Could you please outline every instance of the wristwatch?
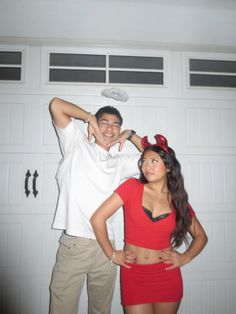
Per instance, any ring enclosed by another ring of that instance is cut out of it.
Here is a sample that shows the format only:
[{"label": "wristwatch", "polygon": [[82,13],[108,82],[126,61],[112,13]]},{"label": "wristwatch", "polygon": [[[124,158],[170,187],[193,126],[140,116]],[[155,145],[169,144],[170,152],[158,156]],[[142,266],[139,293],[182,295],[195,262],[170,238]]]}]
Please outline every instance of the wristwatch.
[{"label": "wristwatch", "polygon": [[130,141],[135,134],[137,133],[135,132],[137,131],[131,130],[129,135],[127,139],[128,140]]}]

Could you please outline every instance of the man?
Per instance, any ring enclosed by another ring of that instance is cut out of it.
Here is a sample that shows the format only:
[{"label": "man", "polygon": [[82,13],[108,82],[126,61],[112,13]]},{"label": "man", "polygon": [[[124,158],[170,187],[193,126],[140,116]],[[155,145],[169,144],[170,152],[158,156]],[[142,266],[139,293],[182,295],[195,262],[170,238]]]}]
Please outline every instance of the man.
[{"label": "man", "polygon": [[[109,106],[99,109],[95,116],[76,105],[58,98],[53,98],[49,106],[53,122],[58,136],[63,158],[58,170],[57,179],[60,192],[53,224],[53,228],[63,230],[57,254],[56,263],[53,270],[50,288],[50,314],[76,314],[78,310],[79,300],[85,279],[87,279],[88,301],[88,308],[89,314],[109,314],[111,310],[111,304],[115,285],[116,267],[110,263],[97,242],[90,223],[90,217],[103,201],[109,196],[123,179],[139,174],[138,165],[139,154],[130,155],[120,154],[113,156],[109,153],[109,148],[118,143],[121,151],[126,140],[130,140],[141,152],[141,138],[132,130],[125,130],[121,133],[121,127],[123,120],[118,110]],[[82,131],[76,119],[88,123],[88,136]],[[109,238],[114,242],[111,220],[108,224]],[[93,135],[96,140],[91,142]]]}]

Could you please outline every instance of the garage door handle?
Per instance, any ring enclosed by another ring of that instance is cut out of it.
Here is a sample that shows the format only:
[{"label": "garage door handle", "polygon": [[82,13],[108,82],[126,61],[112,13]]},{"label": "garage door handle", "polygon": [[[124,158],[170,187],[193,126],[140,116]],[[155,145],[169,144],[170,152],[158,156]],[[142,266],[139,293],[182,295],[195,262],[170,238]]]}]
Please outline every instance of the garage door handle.
[{"label": "garage door handle", "polygon": [[29,196],[30,192],[30,190],[28,188],[28,182],[29,178],[31,175],[30,171],[28,170],[25,175],[25,193],[27,197]]},{"label": "garage door handle", "polygon": [[39,175],[38,174],[36,169],[33,175],[33,184],[32,185],[33,189],[33,193],[34,197],[36,197],[38,193],[37,189],[36,188],[36,180]]}]

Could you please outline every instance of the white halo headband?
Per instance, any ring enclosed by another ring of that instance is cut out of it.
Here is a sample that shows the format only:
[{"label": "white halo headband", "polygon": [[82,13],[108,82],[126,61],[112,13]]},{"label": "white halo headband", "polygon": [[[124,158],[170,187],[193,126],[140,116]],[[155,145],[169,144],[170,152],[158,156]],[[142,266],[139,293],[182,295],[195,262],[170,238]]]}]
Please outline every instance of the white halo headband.
[{"label": "white halo headband", "polygon": [[101,93],[101,95],[105,96],[105,97],[114,99],[115,100],[124,102],[128,100],[128,94],[124,91],[118,88],[106,88],[108,89],[104,89]]}]

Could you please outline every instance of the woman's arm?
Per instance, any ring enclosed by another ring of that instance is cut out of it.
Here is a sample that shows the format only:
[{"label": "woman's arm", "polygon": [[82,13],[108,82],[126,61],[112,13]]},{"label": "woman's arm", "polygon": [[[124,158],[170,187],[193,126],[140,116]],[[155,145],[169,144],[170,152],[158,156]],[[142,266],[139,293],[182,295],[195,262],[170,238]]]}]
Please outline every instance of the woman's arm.
[{"label": "woman's arm", "polygon": [[[131,268],[125,263],[129,261],[129,252],[125,252],[124,250],[114,250],[108,236],[107,228],[106,224],[106,220],[116,212],[123,204],[121,199],[117,193],[113,193],[108,199],[104,201],[102,205],[98,208],[92,216],[90,220],[92,226],[96,237],[98,242],[105,254],[111,262],[113,262],[124,267]],[[126,254],[128,256],[128,260],[127,258]]]},{"label": "woman's arm", "polygon": [[187,263],[189,262],[201,252],[207,243],[208,239],[207,235],[206,235],[205,231],[196,216],[193,216],[191,225],[189,229],[189,233],[190,233],[192,237],[192,241],[186,252],[184,253]]},{"label": "woman's arm", "polygon": [[184,253],[180,253],[175,251],[164,251],[160,258],[164,261],[163,262],[172,264],[173,265],[167,268],[168,269],[172,269],[176,267],[180,267],[188,263],[202,251],[206,244],[208,240],[207,236],[201,224],[195,215],[194,217],[193,215],[191,226],[190,224],[189,232],[192,238],[191,244],[190,244],[188,248]]}]

